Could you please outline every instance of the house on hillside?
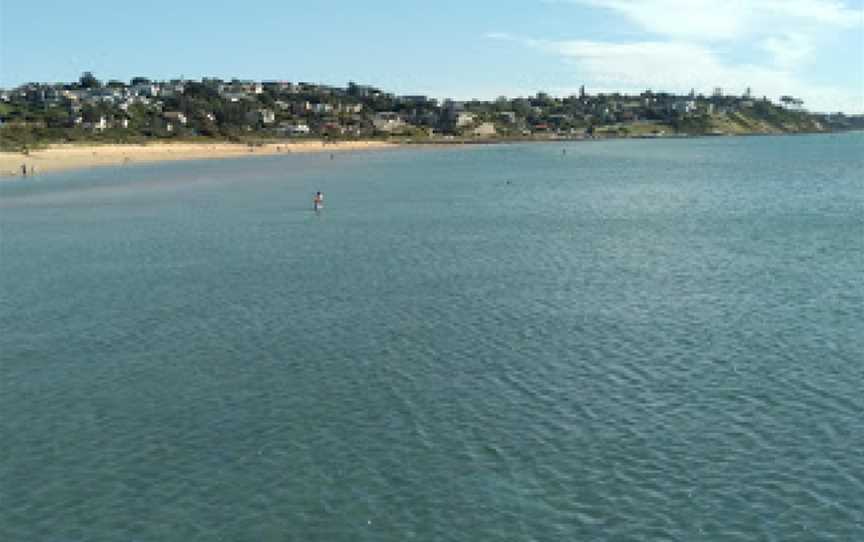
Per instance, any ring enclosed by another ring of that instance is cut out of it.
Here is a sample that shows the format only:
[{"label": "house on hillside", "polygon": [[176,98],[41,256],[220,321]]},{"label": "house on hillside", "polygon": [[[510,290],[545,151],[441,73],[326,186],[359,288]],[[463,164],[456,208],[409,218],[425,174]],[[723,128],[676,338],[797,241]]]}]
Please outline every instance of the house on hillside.
[{"label": "house on hillside", "polygon": [[226,91],[221,94],[222,98],[226,100],[234,103],[250,99],[250,96],[243,92]]},{"label": "house on hillside", "polygon": [[337,111],[344,113],[359,113],[363,111],[363,104],[358,103],[354,104],[350,103],[340,103],[337,107]]},{"label": "house on hillside", "polygon": [[460,111],[453,113],[450,117],[452,124],[455,128],[460,128],[468,126],[474,123],[476,119],[476,115],[473,113],[465,111]]},{"label": "house on hillside", "polygon": [[299,123],[283,122],[276,128],[276,132],[281,135],[288,136],[303,136],[311,134],[311,128],[305,123]]},{"label": "house on hillside", "polygon": [[158,95],[159,88],[157,85],[147,82],[149,83],[139,83],[131,86],[129,89],[130,94],[134,96],[143,96],[151,98]]},{"label": "house on hillside", "polygon": [[682,114],[689,114],[695,111],[697,107],[696,101],[693,99],[678,99],[671,103],[669,107],[671,111]]},{"label": "house on hillside", "polygon": [[372,119],[372,123],[376,131],[385,132],[389,133],[404,128],[407,124],[401,119],[397,113],[393,112],[379,112],[374,115]]},{"label": "house on hillside", "polygon": [[160,96],[165,97],[172,97],[185,94],[186,82],[181,80],[172,80],[171,82],[163,85],[160,90]]},{"label": "house on hillside", "polygon": [[490,137],[496,135],[497,131],[493,123],[491,122],[484,122],[479,125],[472,130],[472,135],[480,137]]},{"label": "house on hillside", "polygon": [[246,118],[247,122],[254,124],[260,123],[266,125],[275,123],[276,117],[274,110],[266,109],[260,109],[247,113]]}]

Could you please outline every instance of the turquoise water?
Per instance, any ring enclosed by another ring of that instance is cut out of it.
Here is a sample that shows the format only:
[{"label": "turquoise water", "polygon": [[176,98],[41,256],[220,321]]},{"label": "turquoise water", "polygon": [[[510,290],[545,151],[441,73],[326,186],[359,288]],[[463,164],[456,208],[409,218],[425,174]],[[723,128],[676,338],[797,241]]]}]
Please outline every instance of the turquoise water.
[{"label": "turquoise water", "polygon": [[[848,135],[609,142],[401,150],[326,156],[286,156],[99,169],[0,184],[0,540],[6,541],[465,541],[656,540],[853,541],[864,537],[864,135]],[[327,208],[318,216],[310,210],[314,191],[325,191]]]}]

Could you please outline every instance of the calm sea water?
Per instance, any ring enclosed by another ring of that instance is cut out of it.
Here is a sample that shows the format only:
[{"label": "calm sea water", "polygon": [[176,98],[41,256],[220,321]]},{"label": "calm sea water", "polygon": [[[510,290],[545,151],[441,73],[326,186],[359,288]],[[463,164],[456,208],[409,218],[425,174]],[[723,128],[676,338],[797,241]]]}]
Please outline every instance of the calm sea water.
[{"label": "calm sea water", "polygon": [[[317,156],[288,156],[91,170],[0,184],[0,540],[7,541],[555,541],[567,540],[864,541],[864,134],[822,136],[609,142],[408,150]],[[310,210],[314,191],[325,191],[327,208],[318,216]]]}]

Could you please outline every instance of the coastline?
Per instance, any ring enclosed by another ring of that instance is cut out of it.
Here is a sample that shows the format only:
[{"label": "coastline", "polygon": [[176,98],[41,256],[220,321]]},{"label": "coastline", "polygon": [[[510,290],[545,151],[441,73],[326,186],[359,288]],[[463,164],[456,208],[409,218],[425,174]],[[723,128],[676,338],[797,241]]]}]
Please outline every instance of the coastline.
[{"label": "coastline", "polygon": [[807,135],[838,133],[846,132],[798,132],[763,133],[759,132],[741,133],[672,134],[658,135],[622,135],[605,134],[594,136],[501,137],[439,138],[394,138],[389,140],[325,141],[320,140],[294,141],[281,143],[175,142],[161,142],[138,144],[110,144],[88,143],[52,144],[45,148],[32,150],[28,153],[0,151],[0,180],[22,179],[21,166],[27,165],[28,175],[102,167],[189,160],[205,160],[276,155],[392,149],[410,147],[437,147],[441,148],[465,146],[531,143],[563,143],[645,139],[651,140],[732,137]]},{"label": "coastline", "polygon": [[274,143],[255,145],[235,143],[195,143],[183,142],[136,144],[61,144],[51,145],[44,149],[32,150],[26,154],[19,152],[0,152],[0,178],[22,178],[21,166],[26,165],[28,173],[40,174],[104,166],[121,166],[130,164],[191,160],[234,158],[246,156],[261,156],[300,153],[341,152],[347,151],[384,149],[398,147],[395,143],[371,140],[333,142],[313,141]]}]

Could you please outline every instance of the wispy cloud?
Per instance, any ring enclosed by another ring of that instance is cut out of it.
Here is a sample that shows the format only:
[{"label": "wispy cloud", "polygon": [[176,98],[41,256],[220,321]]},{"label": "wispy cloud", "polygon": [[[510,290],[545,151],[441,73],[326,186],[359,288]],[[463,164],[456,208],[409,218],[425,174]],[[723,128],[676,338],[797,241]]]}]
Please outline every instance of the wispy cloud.
[{"label": "wispy cloud", "polygon": [[547,2],[576,4],[611,10],[618,13],[648,32],[659,35],[703,41],[730,40],[752,35],[770,33],[785,26],[803,27],[828,26],[839,28],[864,27],[864,10],[851,8],[837,0],[726,0],[721,2],[714,0],[546,0]]},{"label": "wispy cloud", "polygon": [[771,55],[772,63],[780,68],[790,70],[803,64],[813,58],[815,50],[813,39],[806,35],[794,33],[787,33],[783,35],[767,37],[760,42],[759,47]]}]

